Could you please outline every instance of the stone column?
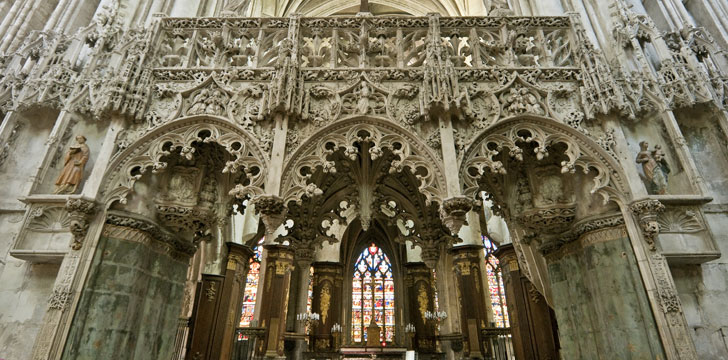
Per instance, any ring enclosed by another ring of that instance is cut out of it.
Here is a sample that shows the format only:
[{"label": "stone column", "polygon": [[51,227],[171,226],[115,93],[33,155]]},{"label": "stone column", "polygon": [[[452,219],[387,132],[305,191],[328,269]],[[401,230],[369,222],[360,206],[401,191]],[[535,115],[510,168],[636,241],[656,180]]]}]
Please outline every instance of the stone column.
[{"label": "stone column", "polygon": [[521,271],[517,260],[517,256],[513,244],[503,244],[494,254],[499,260],[502,272],[514,350],[517,359],[559,359],[555,316],[543,297]]},{"label": "stone column", "polygon": [[486,296],[481,284],[483,284],[481,277],[481,254],[483,250],[482,246],[472,245],[453,247],[450,251],[453,256],[453,268],[457,282],[460,316],[462,324],[461,329],[464,339],[464,347],[463,352],[471,357],[482,357],[482,353],[480,335],[481,329],[485,328],[488,320],[485,300]]},{"label": "stone column", "polygon": [[[342,272],[344,266],[338,263],[322,262],[313,263],[314,269],[313,288],[312,311],[321,314],[321,319],[319,325],[314,328],[312,340],[315,351],[335,351],[340,344],[336,344],[331,332],[331,328],[334,324],[338,323],[343,326],[340,316],[342,312],[343,279]],[[339,341],[343,341],[343,332]],[[350,311],[350,309],[344,309],[344,311]]]},{"label": "stone column", "polygon": [[[412,348],[418,352],[423,354],[436,352],[436,348],[435,325],[425,319],[425,312],[428,311],[432,312],[437,310],[435,306],[432,272],[424,263],[409,263],[405,265],[406,271],[405,284],[407,288],[409,313],[409,322],[415,326],[416,332],[411,344],[407,344],[408,348]],[[402,328],[408,324],[403,324]]]},{"label": "stone column", "polygon": [[[296,299],[296,315],[299,314],[306,313],[307,309],[308,295],[308,286],[310,279],[310,268],[313,261],[313,251],[310,249],[297,249],[295,252],[295,262],[298,269],[298,291]],[[305,339],[299,339],[296,344],[295,359],[302,359],[302,353],[307,350]],[[305,330],[305,322],[296,320],[295,327],[295,332],[299,334],[304,334]]]},{"label": "stone column", "polygon": [[294,266],[294,256],[293,249],[280,245],[264,245],[265,251],[265,281],[262,282],[263,288],[259,288],[261,313],[259,320],[260,326],[265,328],[265,337],[256,352],[260,356],[283,359],[284,349],[284,336],[291,278],[291,273]]}]

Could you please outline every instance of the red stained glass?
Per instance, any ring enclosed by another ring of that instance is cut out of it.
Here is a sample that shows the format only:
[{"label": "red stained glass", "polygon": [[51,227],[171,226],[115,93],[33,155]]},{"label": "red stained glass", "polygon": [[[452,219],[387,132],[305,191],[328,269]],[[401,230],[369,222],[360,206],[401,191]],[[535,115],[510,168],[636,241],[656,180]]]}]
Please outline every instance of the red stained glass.
[{"label": "red stained glass", "polygon": [[240,326],[243,327],[250,326],[250,324],[253,319],[255,311],[255,305],[259,280],[260,270],[260,264],[262,256],[264,238],[261,238],[254,250],[254,255],[249,262],[249,270],[247,276],[243,302],[242,314],[240,322]]},{"label": "red stained glass", "polygon": [[354,266],[352,304],[352,337],[355,343],[366,342],[367,337],[366,329],[373,318],[382,330],[379,341],[384,342],[393,342],[395,333],[394,296],[394,284],[391,263],[389,259],[378,246],[372,244],[367,248],[363,250]]},{"label": "red stained glass", "polygon": [[497,258],[493,254],[497,249],[497,245],[486,237],[482,237],[484,247],[489,296],[493,313],[493,321],[496,327],[509,327],[509,321],[502,276],[501,269]]}]

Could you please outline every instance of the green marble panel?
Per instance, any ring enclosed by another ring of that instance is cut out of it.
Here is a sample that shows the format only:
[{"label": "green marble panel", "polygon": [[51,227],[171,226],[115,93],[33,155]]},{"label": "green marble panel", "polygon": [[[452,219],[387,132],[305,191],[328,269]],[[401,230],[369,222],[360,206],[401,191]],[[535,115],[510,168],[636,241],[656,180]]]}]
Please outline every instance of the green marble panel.
[{"label": "green marble panel", "polygon": [[63,359],[170,359],[174,350],[174,342],[183,296],[187,265],[164,255],[151,251],[145,244],[101,236],[86,287],[83,291],[64,351]]},{"label": "green marble panel", "polygon": [[559,331],[562,358],[567,359],[664,359],[664,355],[653,316],[644,287],[640,278],[635,258],[629,243],[629,239],[625,237],[588,245],[581,249],[549,262],[548,268]]}]

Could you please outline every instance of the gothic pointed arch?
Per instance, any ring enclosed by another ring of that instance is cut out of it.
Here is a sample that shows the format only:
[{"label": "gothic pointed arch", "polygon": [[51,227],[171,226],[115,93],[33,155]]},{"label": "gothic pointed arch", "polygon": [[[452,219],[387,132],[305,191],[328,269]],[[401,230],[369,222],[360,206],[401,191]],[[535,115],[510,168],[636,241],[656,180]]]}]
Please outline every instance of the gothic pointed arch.
[{"label": "gothic pointed arch", "polygon": [[266,154],[262,151],[254,137],[245,130],[225,119],[210,115],[185,117],[164,124],[145,134],[112,158],[102,182],[105,203],[109,204],[115,201],[125,203],[128,195],[133,191],[135,183],[150,170],[152,174],[164,171],[167,166],[166,157],[175,153],[189,160],[195,157],[195,146],[210,143],[218,144],[231,155],[231,160],[224,164],[223,173],[242,173],[243,184],[236,184],[238,198],[263,194],[263,187],[268,161]]},{"label": "gothic pointed arch", "polygon": [[504,160],[522,162],[524,158],[524,146],[531,144],[537,162],[549,157],[555,146],[561,146],[563,159],[558,164],[560,174],[574,174],[578,171],[586,175],[594,174],[590,194],[599,194],[605,204],[611,200],[619,204],[628,204],[632,196],[624,173],[614,156],[590,138],[571,127],[548,117],[532,115],[523,115],[510,118],[491,126],[478,135],[464,153],[460,166],[460,173],[463,180],[463,190],[466,195],[473,196],[481,189],[479,182],[487,176],[507,174]]},{"label": "gothic pointed arch", "polygon": [[286,160],[283,173],[281,193],[286,203],[290,201],[299,201],[305,196],[311,196],[320,191],[316,185],[308,181],[317,168],[326,173],[335,173],[337,170],[334,162],[330,160],[329,156],[342,148],[345,155],[353,160],[362,155],[354,144],[361,142],[369,142],[374,145],[369,149],[369,155],[374,160],[382,155],[383,149],[388,149],[396,156],[387,172],[394,173],[406,170],[412,173],[419,180],[418,189],[426,198],[428,203],[434,201],[441,202],[446,190],[444,172],[441,162],[421,140],[409,131],[383,118],[368,116],[357,116],[325,127],[313,135]]}]

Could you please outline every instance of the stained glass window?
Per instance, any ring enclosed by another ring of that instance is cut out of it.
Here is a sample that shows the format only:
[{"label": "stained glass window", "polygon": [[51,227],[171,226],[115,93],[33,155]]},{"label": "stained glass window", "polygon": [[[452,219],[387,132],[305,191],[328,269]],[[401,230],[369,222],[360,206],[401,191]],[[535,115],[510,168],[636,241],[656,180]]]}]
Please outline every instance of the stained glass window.
[{"label": "stained glass window", "polygon": [[506,302],[501,269],[497,258],[493,254],[497,249],[497,245],[487,237],[482,237],[485,253],[486,269],[488,281],[489,295],[495,326],[502,328],[509,327],[509,321]]},{"label": "stained glass window", "polygon": [[367,334],[366,330],[373,318],[375,322],[381,329],[379,342],[392,342],[394,338],[395,317],[394,312],[394,283],[391,262],[385,253],[376,244],[371,244],[368,248],[364,249],[355,263],[352,287],[352,340],[359,343],[367,341]]},{"label": "stained glass window", "polygon": [[249,268],[247,276],[243,302],[242,314],[240,322],[240,327],[249,327],[254,316],[257,291],[258,287],[263,247],[264,238],[262,238],[254,249],[254,253],[249,262]]}]

